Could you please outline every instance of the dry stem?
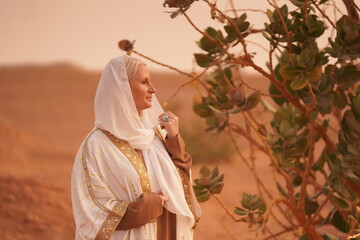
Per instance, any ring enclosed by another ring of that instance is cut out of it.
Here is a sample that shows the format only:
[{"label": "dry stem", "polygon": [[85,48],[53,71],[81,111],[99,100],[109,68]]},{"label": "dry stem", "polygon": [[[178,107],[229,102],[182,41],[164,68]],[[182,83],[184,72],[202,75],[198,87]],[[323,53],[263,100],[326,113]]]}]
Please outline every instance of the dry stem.
[{"label": "dry stem", "polygon": [[331,20],[327,14],[325,14],[325,12],[321,10],[321,8],[317,5],[319,4],[316,4],[315,0],[311,0],[312,2],[318,10],[327,20],[332,26],[334,29],[337,29],[336,26]]},{"label": "dry stem", "polygon": [[288,29],[284,19],[275,1],[274,0],[272,4],[270,1],[271,0],[268,0],[268,3],[275,8],[284,27],[286,34],[287,41],[288,45],[288,51],[291,52],[292,52],[292,45],[290,33]]},{"label": "dry stem", "polygon": [[132,50],[130,51],[146,59],[150,60],[150,61],[162,66],[170,69],[175,71],[179,73],[187,76],[192,78],[193,76],[190,74],[186,72],[180,70],[176,68],[166,64],[162,63],[151,58],[142,54],[141,53],[136,51],[137,50]]}]

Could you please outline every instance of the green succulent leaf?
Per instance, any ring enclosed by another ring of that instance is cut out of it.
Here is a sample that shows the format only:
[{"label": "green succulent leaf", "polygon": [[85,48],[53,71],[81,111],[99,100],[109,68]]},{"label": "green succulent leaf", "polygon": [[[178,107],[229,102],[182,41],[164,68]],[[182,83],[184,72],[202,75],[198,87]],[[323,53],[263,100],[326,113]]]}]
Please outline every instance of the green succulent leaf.
[{"label": "green succulent leaf", "polygon": [[308,80],[302,75],[300,75],[300,76],[296,78],[292,81],[290,85],[291,89],[296,90],[300,90],[307,86],[308,82]]},{"label": "green succulent leaf", "polygon": [[211,197],[211,193],[207,191],[208,192],[206,192],[203,194],[196,196],[198,202],[204,202],[208,201]]},{"label": "green succulent leaf", "polygon": [[208,177],[203,177],[205,178],[200,178],[198,182],[199,184],[200,185],[206,187],[210,187],[211,185],[211,179]]},{"label": "green succulent leaf", "polygon": [[211,186],[210,191],[214,194],[220,194],[224,186],[224,183],[223,182],[220,182],[216,183],[217,184]]},{"label": "green succulent leaf", "polygon": [[331,220],[334,226],[339,230],[343,232],[346,232],[346,223],[344,219],[340,213],[338,209],[334,214]]},{"label": "green succulent leaf", "polygon": [[199,115],[199,116],[204,118],[210,116],[212,112],[212,111],[207,104],[201,103],[196,103],[198,104],[194,104],[193,109],[195,113]]},{"label": "green succulent leaf", "polygon": [[247,97],[245,105],[243,109],[244,111],[248,111],[255,107],[256,107],[256,106],[260,101],[261,95],[260,90],[257,90],[252,93]]},{"label": "green succulent leaf", "polygon": [[339,209],[348,210],[350,209],[350,205],[344,200],[341,198],[337,197],[333,195],[332,194],[331,199],[332,201],[335,206]]},{"label": "green succulent leaf", "polygon": [[199,43],[198,42],[199,47],[205,51],[209,52],[215,49],[218,45],[217,43],[207,37],[202,37]]},{"label": "green succulent leaf", "polygon": [[214,178],[219,176],[219,170],[217,165],[216,167],[214,167],[211,173],[211,174],[210,178],[213,179],[214,179]]},{"label": "green succulent leaf", "polygon": [[206,54],[197,53],[199,54],[194,54],[197,64],[201,67],[207,67],[214,61],[213,57],[210,56]]},{"label": "green succulent leaf", "polygon": [[235,206],[234,213],[236,213],[238,215],[242,216],[250,214],[249,213],[249,211],[242,208],[236,207]]},{"label": "green succulent leaf", "polygon": [[286,198],[290,197],[289,196],[285,189],[283,187],[280,183],[276,182],[276,185],[278,189],[282,196],[284,196]]},{"label": "green succulent leaf", "polygon": [[316,211],[319,207],[319,205],[316,201],[312,201],[307,198],[305,198],[305,213],[308,215],[310,215],[316,212]]},{"label": "green succulent leaf", "polygon": [[211,171],[207,166],[203,166],[200,170],[200,174],[204,177],[209,177],[211,173]]}]

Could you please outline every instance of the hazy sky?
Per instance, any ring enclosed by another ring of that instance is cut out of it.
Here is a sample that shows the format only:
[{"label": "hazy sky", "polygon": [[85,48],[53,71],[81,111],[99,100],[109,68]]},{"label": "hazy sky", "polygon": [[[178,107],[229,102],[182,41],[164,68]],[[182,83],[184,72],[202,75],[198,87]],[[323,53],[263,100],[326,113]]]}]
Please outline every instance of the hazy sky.
[{"label": "hazy sky", "polygon": [[[172,20],[165,11],[170,11],[162,6],[163,0],[30,0],[0,0],[0,31],[2,36],[0,42],[0,65],[28,63],[45,63],[63,61],[68,61],[89,69],[102,69],[109,59],[121,53],[117,46],[118,40],[126,38],[130,40],[136,39],[135,49],[158,60],[183,69],[191,69],[194,52],[200,52],[195,42],[200,39],[200,34],[193,29],[182,15]],[[192,7],[188,12],[197,26],[202,30],[207,26],[220,26],[209,18],[209,9],[206,3],[200,1],[194,3]],[[268,4],[266,0],[243,0],[237,1],[242,9],[250,8],[266,10]],[[263,13],[253,12],[249,14],[250,22],[255,23],[257,28],[261,28],[266,17]],[[266,55],[261,52],[261,48],[251,44],[249,50],[257,53],[256,61],[265,62]],[[218,0],[218,6],[226,7],[226,1]],[[262,42],[255,36],[254,41],[267,47],[266,42]],[[149,63],[150,68],[158,67]]]}]

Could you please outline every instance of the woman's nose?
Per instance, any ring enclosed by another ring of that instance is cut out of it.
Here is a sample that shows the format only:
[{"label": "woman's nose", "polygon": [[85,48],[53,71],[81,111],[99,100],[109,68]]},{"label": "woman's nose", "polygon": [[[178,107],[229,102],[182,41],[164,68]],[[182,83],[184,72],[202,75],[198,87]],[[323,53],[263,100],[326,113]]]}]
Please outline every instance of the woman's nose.
[{"label": "woman's nose", "polygon": [[150,86],[149,90],[151,93],[155,93],[156,91],[156,89],[153,84],[150,84]]}]

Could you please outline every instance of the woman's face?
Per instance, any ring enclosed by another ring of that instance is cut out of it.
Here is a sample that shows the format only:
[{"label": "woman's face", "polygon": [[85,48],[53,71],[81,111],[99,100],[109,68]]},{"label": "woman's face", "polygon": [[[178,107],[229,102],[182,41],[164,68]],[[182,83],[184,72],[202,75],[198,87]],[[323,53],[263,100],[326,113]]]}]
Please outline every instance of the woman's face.
[{"label": "woman's face", "polygon": [[155,88],[150,81],[150,75],[148,71],[146,66],[143,64],[139,64],[138,67],[137,71],[135,74],[129,81],[130,86],[136,107],[138,111],[140,111],[151,107],[152,105],[152,97],[156,90]]}]

